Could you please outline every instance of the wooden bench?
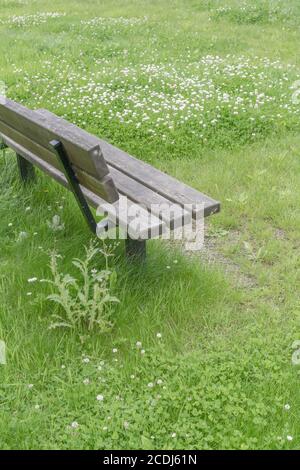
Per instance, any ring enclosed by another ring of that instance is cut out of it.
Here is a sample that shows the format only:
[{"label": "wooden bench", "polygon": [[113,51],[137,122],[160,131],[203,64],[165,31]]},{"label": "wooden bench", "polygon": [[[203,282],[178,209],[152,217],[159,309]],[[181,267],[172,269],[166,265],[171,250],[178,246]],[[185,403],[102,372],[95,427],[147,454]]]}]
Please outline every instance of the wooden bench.
[{"label": "wooden bench", "polygon": [[[92,135],[50,112],[43,109],[33,111],[11,100],[1,98],[0,103],[0,137],[4,146],[9,147],[16,152],[20,174],[23,181],[28,181],[34,178],[34,165],[73,192],[81,210],[91,230],[96,233],[97,225],[89,206],[98,207],[106,203],[105,207],[108,220],[117,213],[117,225],[126,227],[128,214],[121,211],[120,204],[120,196],[126,196],[129,207],[138,204],[140,208],[138,234],[130,234],[126,241],[126,254],[145,256],[145,238],[156,237],[162,234],[167,227],[172,230],[196,217],[199,205],[204,207],[204,216],[219,212],[220,204],[216,201],[117,148],[103,140]],[[180,210],[173,210],[174,206]]]}]

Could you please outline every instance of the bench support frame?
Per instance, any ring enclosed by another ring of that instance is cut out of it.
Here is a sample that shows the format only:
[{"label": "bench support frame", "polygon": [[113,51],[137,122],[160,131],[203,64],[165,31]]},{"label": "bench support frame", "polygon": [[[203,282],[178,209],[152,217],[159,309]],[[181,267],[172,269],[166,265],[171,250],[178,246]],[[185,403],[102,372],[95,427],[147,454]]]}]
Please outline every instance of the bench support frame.
[{"label": "bench support frame", "polygon": [[69,161],[68,156],[61,142],[56,140],[50,141],[50,146],[53,148],[63,167],[65,175],[79,207],[89,227],[94,234],[96,234],[97,224],[88,204],[82,191],[78,180],[72,166]]},{"label": "bench support frame", "polygon": [[20,155],[16,154],[17,159],[17,163],[19,171],[20,177],[23,183],[27,183],[35,180],[35,170],[33,165],[27,160]]},{"label": "bench support frame", "polygon": [[140,261],[144,261],[146,258],[146,240],[137,240],[129,238],[128,237],[125,241],[125,250],[127,258],[130,259]]}]

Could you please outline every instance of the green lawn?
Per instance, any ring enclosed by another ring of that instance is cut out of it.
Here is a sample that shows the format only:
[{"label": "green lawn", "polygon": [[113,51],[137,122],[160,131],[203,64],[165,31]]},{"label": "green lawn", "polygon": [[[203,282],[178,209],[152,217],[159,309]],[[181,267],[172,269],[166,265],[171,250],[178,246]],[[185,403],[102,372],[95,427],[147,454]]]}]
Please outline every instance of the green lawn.
[{"label": "green lawn", "polygon": [[[55,249],[63,256],[60,263],[63,272],[74,274],[73,257],[82,257],[91,237],[70,194],[40,173],[36,184],[24,189],[19,182],[14,154],[8,150],[0,152],[1,183],[0,206],[0,338],[7,346],[7,365],[0,365],[0,449],[300,449],[299,394],[299,367],[292,364],[293,342],[300,339],[299,260],[300,202],[300,106],[296,95],[300,75],[300,7],[298,1],[230,0],[67,0],[0,0],[0,79],[6,86],[7,96],[32,108],[47,108],[206,193],[222,202],[222,212],[206,222],[206,253],[187,254],[167,242],[150,241],[146,266],[134,267],[125,263],[122,243],[117,248],[113,265],[118,277],[113,291],[121,303],[113,310],[114,328],[108,333],[48,328],[57,307],[46,298],[52,289],[39,280],[50,277],[49,252]],[[62,231],[51,231],[48,223],[57,213],[65,227]],[[96,267],[105,265],[100,256]]]}]

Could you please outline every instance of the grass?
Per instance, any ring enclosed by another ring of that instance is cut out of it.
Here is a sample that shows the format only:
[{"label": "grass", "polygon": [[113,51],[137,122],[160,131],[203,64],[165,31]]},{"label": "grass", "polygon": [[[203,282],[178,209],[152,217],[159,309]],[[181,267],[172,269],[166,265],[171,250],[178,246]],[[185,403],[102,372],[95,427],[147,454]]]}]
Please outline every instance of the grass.
[{"label": "grass", "polygon": [[[116,293],[121,302],[114,312],[115,328],[108,334],[48,329],[54,306],[46,300],[50,288],[38,282],[29,285],[27,279],[49,277],[49,250],[57,249],[63,256],[62,270],[72,273],[72,258],[82,256],[90,237],[71,196],[40,173],[36,185],[24,188],[18,182],[15,158],[11,151],[1,152],[0,241],[0,338],[7,344],[7,365],[0,365],[0,448],[5,449],[138,449],[221,449],[298,449],[300,440],[299,410],[299,369],[291,363],[293,341],[299,339],[299,152],[299,104],[292,102],[292,84],[299,79],[299,2],[256,2],[173,0],[171,10],[167,1],[122,0],[81,2],[1,0],[0,33],[0,79],[6,84],[8,96],[29,106],[48,108],[223,202],[221,213],[207,222],[207,241],[216,261],[211,264],[201,255],[187,256],[163,241],[150,241],[147,265],[136,267],[126,265],[121,244],[117,249],[114,267],[117,273]],[[66,229],[54,233],[47,224],[58,213]],[[44,12],[60,13],[53,17],[40,14]],[[144,354],[135,343],[140,340]]]}]

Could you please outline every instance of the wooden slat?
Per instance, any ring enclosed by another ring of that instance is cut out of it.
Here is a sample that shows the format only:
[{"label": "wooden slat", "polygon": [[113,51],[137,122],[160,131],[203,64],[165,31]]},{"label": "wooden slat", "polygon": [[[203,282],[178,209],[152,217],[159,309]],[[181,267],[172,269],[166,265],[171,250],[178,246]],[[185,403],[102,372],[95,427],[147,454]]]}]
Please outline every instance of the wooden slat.
[{"label": "wooden slat", "polygon": [[[62,171],[61,171],[43,159],[38,157],[34,154],[6,136],[2,134],[0,134],[5,144],[17,153],[32,163],[54,179],[68,189],[70,189],[67,181]],[[146,209],[140,208],[140,218],[139,216],[140,225],[139,229],[135,234],[141,238],[154,238],[163,234],[167,228],[164,222],[157,217],[151,214]],[[107,201],[98,196],[93,192],[85,187],[81,186],[83,192],[88,201],[93,207],[97,208],[104,205],[106,210],[107,208],[108,218],[114,217],[114,213],[113,208],[115,208],[117,215],[117,222],[119,226],[125,230],[128,222],[127,213],[122,211],[122,208],[119,200],[113,203],[107,204]],[[128,199],[127,202],[129,208],[136,204]]]},{"label": "wooden slat", "polygon": [[[109,166],[110,174],[104,178],[113,178],[116,187],[119,193],[128,196],[132,201],[143,205],[149,210],[153,204],[158,206],[152,206],[152,213],[157,216],[162,218],[172,231],[183,224],[189,223],[190,219],[188,212],[184,210],[181,206],[173,204],[167,199],[114,168]],[[61,171],[60,163],[55,154],[23,135],[19,132],[4,123],[0,120],[0,132],[32,153]],[[93,192],[106,200],[107,192],[103,190],[103,179],[101,183],[95,178],[74,165],[72,166],[79,180],[80,184]]]},{"label": "wooden slat", "polygon": [[99,143],[95,143],[95,138],[79,128],[75,126],[69,127],[61,125],[62,124],[59,120],[55,120],[49,116],[44,116],[26,108],[24,106],[7,99],[0,102],[0,120],[11,128],[48,150],[50,140],[58,140],[62,142],[72,164],[99,180],[103,187],[103,191],[107,200],[112,202],[118,199],[118,193],[114,185],[113,181],[109,176],[109,170],[103,157]]},{"label": "wooden slat", "polygon": [[[206,216],[220,211],[220,203],[214,200],[202,193],[192,188],[170,176],[156,169],[152,166],[132,156],[101,139],[92,135],[94,145],[99,144],[101,148],[105,161],[111,166],[122,172],[171,201],[182,206],[186,204],[204,204],[204,215]],[[43,116],[47,117],[54,122],[60,122],[60,125],[71,131],[73,125],[67,121],[44,109],[40,109],[36,111]],[[196,212],[193,210],[193,216],[196,217]]]}]

